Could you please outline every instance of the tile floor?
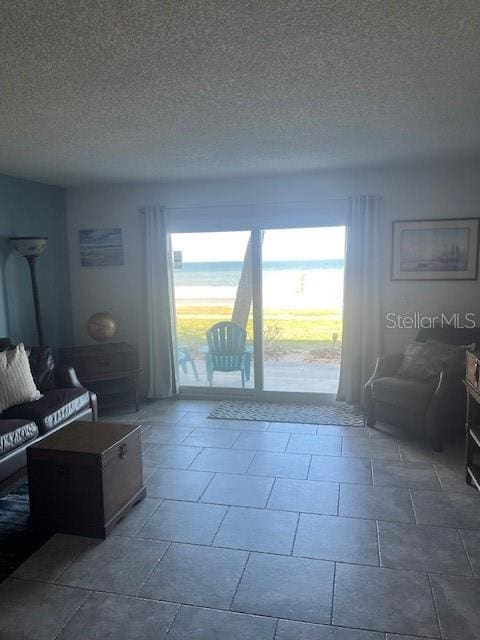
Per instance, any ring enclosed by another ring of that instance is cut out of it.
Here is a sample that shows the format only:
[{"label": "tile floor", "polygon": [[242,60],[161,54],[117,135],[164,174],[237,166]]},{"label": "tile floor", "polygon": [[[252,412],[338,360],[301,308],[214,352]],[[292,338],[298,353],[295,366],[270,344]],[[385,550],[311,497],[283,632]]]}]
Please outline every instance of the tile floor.
[{"label": "tile floor", "polygon": [[475,640],[480,638],[480,495],[464,484],[461,445],[438,455],[420,442],[388,428],[374,430],[328,426],[206,420],[211,403],[194,400],[145,404],[138,414],[119,414],[107,418],[143,423],[144,470],[148,497],[136,506],[105,542],[57,534],[0,586],[0,639],[5,640],[259,640],[411,640],[420,639]]}]

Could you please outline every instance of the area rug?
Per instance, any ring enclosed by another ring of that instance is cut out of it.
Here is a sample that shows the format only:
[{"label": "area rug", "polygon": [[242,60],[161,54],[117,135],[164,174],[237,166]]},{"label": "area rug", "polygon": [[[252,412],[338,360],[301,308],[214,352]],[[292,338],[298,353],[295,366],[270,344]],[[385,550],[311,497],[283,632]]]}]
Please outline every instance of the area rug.
[{"label": "area rug", "polygon": [[22,479],[12,486],[4,497],[0,498],[0,582],[8,576],[46,541],[49,536],[42,536],[34,534],[29,528],[28,524],[29,508],[28,485],[26,479]]},{"label": "area rug", "polygon": [[307,404],[278,403],[249,401],[221,401],[211,412],[208,417],[214,419],[248,420],[274,422],[304,423],[328,425],[363,426],[363,413],[359,407],[349,405],[343,402],[336,401],[313,405]]}]

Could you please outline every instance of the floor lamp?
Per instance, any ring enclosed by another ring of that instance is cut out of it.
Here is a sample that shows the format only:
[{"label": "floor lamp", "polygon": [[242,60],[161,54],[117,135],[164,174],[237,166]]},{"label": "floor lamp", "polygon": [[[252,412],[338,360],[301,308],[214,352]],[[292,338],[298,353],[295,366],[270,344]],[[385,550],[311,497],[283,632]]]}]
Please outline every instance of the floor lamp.
[{"label": "floor lamp", "polygon": [[38,288],[36,276],[36,260],[44,252],[48,238],[46,237],[12,237],[10,240],[14,248],[23,256],[27,259],[29,265],[34,305],[39,345],[44,346],[40,309]]}]

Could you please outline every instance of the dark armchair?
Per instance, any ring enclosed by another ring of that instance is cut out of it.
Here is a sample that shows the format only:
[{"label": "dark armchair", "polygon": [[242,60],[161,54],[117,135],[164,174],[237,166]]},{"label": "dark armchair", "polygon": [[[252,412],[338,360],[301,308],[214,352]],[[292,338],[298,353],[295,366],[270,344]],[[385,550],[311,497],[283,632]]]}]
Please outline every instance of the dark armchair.
[{"label": "dark armchair", "polygon": [[[443,369],[436,378],[429,380],[420,380],[401,377],[397,374],[403,359],[403,354],[390,354],[377,360],[375,369],[365,388],[364,410],[368,427],[372,427],[379,421],[387,423],[426,435],[435,451],[441,451],[446,436],[462,430],[465,420],[465,391],[463,385],[465,365],[452,369]],[[416,338],[416,342],[425,342],[430,338],[443,343],[457,345],[480,344],[480,329],[456,329],[452,327],[421,329]]]}]

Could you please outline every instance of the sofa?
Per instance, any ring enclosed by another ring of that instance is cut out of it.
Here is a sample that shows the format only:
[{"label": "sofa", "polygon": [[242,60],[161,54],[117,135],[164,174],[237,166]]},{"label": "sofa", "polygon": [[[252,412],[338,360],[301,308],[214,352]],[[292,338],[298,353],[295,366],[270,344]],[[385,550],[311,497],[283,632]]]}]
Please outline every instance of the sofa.
[{"label": "sofa", "polygon": [[[388,423],[426,436],[434,450],[441,451],[445,440],[463,432],[465,421],[465,407],[466,397],[463,381],[465,374],[465,363],[453,369],[442,369],[437,377],[430,380],[418,380],[405,378],[397,375],[405,355],[397,353],[378,358],[375,369],[371,377],[365,385],[364,410],[367,426],[374,427],[377,421]],[[415,342],[425,342],[430,339],[452,345],[480,345],[480,328],[433,327],[428,329],[420,329]]]},{"label": "sofa", "polygon": [[[84,388],[79,381],[72,367],[55,365],[51,348],[47,347],[34,347],[29,350],[29,361],[33,379],[42,396],[39,400],[11,407],[0,413],[0,482],[4,481],[26,465],[26,450],[29,445],[75,420],[97,420],[97,400],[95,394]],[[9,338],[2,338],[0,342],[0,350],[8,349],[11,345]]]}]

